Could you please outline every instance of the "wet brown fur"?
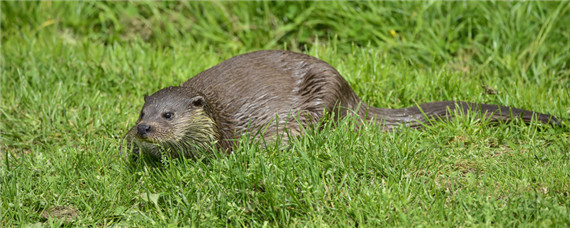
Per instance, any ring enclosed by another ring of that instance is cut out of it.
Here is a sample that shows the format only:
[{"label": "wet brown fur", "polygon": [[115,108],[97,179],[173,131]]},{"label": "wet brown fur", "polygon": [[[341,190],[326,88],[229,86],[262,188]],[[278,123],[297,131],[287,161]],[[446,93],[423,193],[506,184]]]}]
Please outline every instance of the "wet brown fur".
[{"label": "wet brown fur", "polygon": [[[334,113],[335,120],[351,113],[357,114],[366,121],[378,121],[386,131],[403,124],[412,127],[419,127],[429,119],[452,119],[454,111],[475,111],[492,120],[508,121],[517,118],[529,123],[533,118],[544,123],[560,124],[558,120],[552,116],[504,106],[449,101],[428,103],[413,107],[398,109],[385,109],[370,107],[360,100],[345,80],[332,66],[321,60],[308,55],[286,51],[258,51],[233,57],[193,77],[178,87],[165,88],[146,98],[142,112],[155,109],[150,116],[146,115],[141,117],[127,135],[127,139],[135,142],[155,156],[159,156],[158,147],[167,147],[180,149],[187,157],[192,153],[191,144],[206,149],[210,144],[230,153],[234,147],[233,140],[247,133],[257,135],[261,130],[264,138],[270,141],[276,137],[282,137],[281,132],[285,127],[290,134],[300,135],[302,127],[316,122],[323,118],[323,113]],[[195,97],[204,97],[205,105],[186,109],[180,104]],[[146,134],[144,140],[137,132],[137,126],[142,123],[151,124],[156,130]],[[161,115],[171,107],[177,106],[178,113],[173,120],[168,121],[161,119]]]}]

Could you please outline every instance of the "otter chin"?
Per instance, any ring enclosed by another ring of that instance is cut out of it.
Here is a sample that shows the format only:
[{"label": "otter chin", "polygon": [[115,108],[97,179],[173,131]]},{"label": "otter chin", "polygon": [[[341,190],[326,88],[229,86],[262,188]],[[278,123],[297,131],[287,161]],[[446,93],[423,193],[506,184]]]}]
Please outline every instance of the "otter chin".
[{"label": "otter chin", "polygon": [[159,158],[164,155],[175,157],[194,157],[198,151],[208,151],[214,147],[231,154],[235,140],[245,134],[254,135],[256,140],[274,141],[277,137],[286,143],[288,138],[281,131],[286,128],[289,135],[297,136],[302,134],[302,129],[319,122],[323,117],[334,122],[350,114],[358,115],[364,122],[375,122],[384,130],[389,131],[400,126],[419,128],[430,123],[432,119],[448,120],[454,117],[455,113],[470,113],[492,121],[505,121],[520,120],[528,123],[534,120],[558,126],[561,122],[553,116],[516,108],[489,104],[481,104],[459,101],[446,101],[427,103],[412,107],[399,109],[385,109],[368,106],[357,96],[344,78],[339,74],[337,70],[324,61],[308,55],[286,51],[260,51],[239,55],[229,59],[198,74],[179,86],[163,88],[150,96],[145,96],[145,103],[136,124],[127,132],[126,141],[130,146],[127,152],[143,152]]}]

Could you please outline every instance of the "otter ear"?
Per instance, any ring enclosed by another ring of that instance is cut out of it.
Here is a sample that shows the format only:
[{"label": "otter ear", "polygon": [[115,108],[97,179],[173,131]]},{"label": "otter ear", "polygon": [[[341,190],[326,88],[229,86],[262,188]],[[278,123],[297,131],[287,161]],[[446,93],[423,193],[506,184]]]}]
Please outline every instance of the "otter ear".
[{"label": "otter ear", "polygon": [[198,96],[191,98],[190,101],[192,105],[196,107],[200,107],[204,106],[205,102],[205,99],[201,96]]},{"label": "otter ear", "polygon": [[146,103],[148,96],[149,98],[149,96],[145,94],[144,96],[144,100]]}]

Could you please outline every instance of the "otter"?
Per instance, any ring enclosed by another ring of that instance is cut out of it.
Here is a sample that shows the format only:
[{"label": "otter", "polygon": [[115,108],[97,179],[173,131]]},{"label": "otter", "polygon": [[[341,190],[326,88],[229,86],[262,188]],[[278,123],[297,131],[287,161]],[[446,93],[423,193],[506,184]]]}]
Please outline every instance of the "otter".
[{"label": "otter", "polygon": [[215,147],[228,153],[233,152],[235,140],[245,134],[250,134],[258,140],[274,141],[277,137],[286,143],[288,138],[283,132],[295,136],[302,135],[302,129],[319,122],[324,116],[335,122],[351,114],[359,116],[365,122],[377,122],[384,130],[389,131],[399,126],[418,128],[428,123],[433,119],[449,120],[458,112],[476,112],[483,118],[495,121],[510,121],[516,119],[528,122],[534,119],[547,124],[559,125],[560,121],[553,116],[516,108],[497,105],[472,103],[460,101],[447,101],[427,103],[412,107],[397,109],[385,109],[368,106],[359,98],[338,71],[323,60],[305,54],[278,50],[263,50],[235,56],[194,76],[179,86],[172,86],[160,90],[150,96],[145,96],[145,103],[135,124],[126,135],[127,143],[134,145],[127,150],[136,153],[143,151],[157,158],[166,153],[176,157],[180,156],[193,157],[198,150],[209,150]]}]

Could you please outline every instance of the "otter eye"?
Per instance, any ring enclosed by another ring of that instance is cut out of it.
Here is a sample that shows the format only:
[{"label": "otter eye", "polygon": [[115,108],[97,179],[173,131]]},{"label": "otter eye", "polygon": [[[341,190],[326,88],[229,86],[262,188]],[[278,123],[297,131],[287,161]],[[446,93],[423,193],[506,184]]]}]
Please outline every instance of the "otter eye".
[{"label": "otter eye", "polygon": [[141,112],[139,117],[141,120],[144,116],[144,112]]},{"label": "otter eye", "polygon": [[172,119],[173,115],[173,113],[171,112],[166,112],[162,114],[163,117],[168,120]]}]

